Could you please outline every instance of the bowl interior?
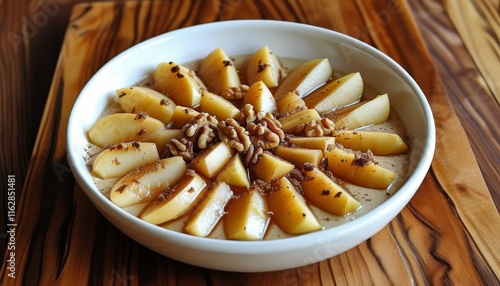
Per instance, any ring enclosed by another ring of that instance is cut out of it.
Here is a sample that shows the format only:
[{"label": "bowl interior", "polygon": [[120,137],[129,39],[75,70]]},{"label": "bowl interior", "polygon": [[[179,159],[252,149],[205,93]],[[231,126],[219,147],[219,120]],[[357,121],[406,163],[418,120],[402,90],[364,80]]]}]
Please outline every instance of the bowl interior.
[{"label": "bowl interior", "polygon": [[[366,44],[339,33],[324,29],[295,23],[259,20],[241,20],[200,25],[167,33],[141,43],[125,51],[103,66],[86,85],[76,101],[71,113],[67,133],[67,152],[69,161],[76,179],[96,207],[116,226],[134,239],[160,253],[185,262],[211,268],[240,271],[258,271],[282,269],[303,265],[328,258],[355,246],[370,237],[394,218],[415,193],[430,165],[434,150],[435,138],[434,124],[429,106],[422,92],[410,76],[391,59]],[[289,238],[283,240],[252,242],[224,241],[200,238],[162,229],[144,222],[115,206],[97,190],[85,162],[85,147],[89,144],[86,132],[101,115],[115,95],[116,89],[134,84],[154,70],[159,61],[172,61],[183,63],[200,59],[216,48],[222,48],[230,55],[243,55],[255,52],[264,45],[268,45],[280,57],[295,58],[307,60],[322,57],[328,58],[334,69],[343,73],[359,71],[366,83],[389,95],[392,107],[398,112],[410,135],[412,148],[410,158],[409,178],[402,188],[384,203],[369,213],[353,221],[330,230]],[[321,247],[329,250],[323,254],[297,261],[297,254],[311,253],[313,247]],[[246,262],[224,262],[223,259],[235,259],[234,255],[260,257]],[[220,255],[217,263],[206,261],[215,254]],[[197,256],[192,258],[185,254],[190,250],[197,250]],[[179,247],[175,249],[165,249],[165,242]],[[250,265],[259,261],[261,265]]]}]

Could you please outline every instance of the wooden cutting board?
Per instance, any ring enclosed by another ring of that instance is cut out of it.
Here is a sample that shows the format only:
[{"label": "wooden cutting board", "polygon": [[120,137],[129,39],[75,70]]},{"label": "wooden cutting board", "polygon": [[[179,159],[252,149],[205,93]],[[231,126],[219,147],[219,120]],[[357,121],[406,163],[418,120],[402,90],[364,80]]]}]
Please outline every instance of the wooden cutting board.
[{"label": "wooden cutting board", "polygon": [[[246,284],[253,285],[384,284],[448,284],[475,285],[479,283],[497,285],[500,274],[500,220],[461,125],[435,71],[428,51],[405,1],[305,1],[266,1],[236,0],[232,1],[174,1],[85,3],[75,6],[67,30],[44,113],[25,185],[17,208],[16,227],[16,279],[9,279],[6,264],[2,268],[2,284],[13,285],[22,281],[27,285],[66,285],[77,281],[83,284],[128,284],[235,285]],[[426,95],[434,112],[438,136],[435,158],[422,186],[406,208],[386,227],[373,237],[352,250],[328,260],[299,268],[268,273],[232,273],[199,268],[168,259],[143,247],[122,234],[98,213],[75,182],[66,160],[65,129],[71,107],[82,87],[99,68],[118,53],[141,41],[172,30],[197,24],[232,19],[275,19],[306,23],[346,33],[376,47],[400,63],[416,80]]]}]

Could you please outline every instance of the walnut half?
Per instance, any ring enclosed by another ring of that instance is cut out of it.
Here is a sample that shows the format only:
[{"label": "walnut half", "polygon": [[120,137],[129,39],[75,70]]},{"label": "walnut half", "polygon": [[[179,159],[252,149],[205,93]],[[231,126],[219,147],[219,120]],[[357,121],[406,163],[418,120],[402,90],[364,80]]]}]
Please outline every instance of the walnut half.
[{"label": "walnut half", "polygon": [[246,151],[250,148],[251,142],[249,136],[249,132],[243,127],[233,118],[229,118],[225,120],[218,123],[218,133],[219,139],[231,147],[235,149],[240,152]]},{"label": "walnut half", "polygon": [[190,162],[195,156],[193,148],[193,142],[190,141],[185,138],[179,138],[181,139],[172,138],[167,145],[167,149],[170,155],[173,156],[181,156],[186,162]]},{"label": "walnut half", "polygon": [[187,138],[194,143],[196,148],[203,149],[207,148],[210,144],[215,143],[218,138],[217,133],[217,126],[218,122],[216,118],[206,113],[201,112],[189,121],[181,128],[181,132],[185,138]]},{"label": "walnut half", "polygon": [[308,137],[317,137],[330,135],[334,129],[335,126],[333,121],[327,118],[323,118],[318,120],[312,120],[304,124],[298,125],[292,132],[296,135],[302,135]]},{"label": "walnut half", "polygon": [[281,141],[284,137],[284,133],[282,129],[276,124],[275,120],[266,117],[259,123],[255,123],[253,122],[247,125],[246,130],[248,131],[250,140],[254,146],[266,149],[271,149],[277,147]]}]

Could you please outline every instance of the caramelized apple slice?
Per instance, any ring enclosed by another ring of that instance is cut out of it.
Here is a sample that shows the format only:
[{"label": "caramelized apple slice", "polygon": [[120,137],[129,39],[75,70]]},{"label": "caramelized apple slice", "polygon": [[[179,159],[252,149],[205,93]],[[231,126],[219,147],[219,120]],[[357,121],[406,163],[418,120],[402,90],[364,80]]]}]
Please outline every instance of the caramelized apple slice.
[{"label": "caramelized apple slice", "polygon": [[360,152],[356,153],[350,152],[337,145],[331,146],[325,153],[325,157],[327,158],[329,170],[337,177],[341,179],[364,187],[378,189],[386,189],[395,180],[397,176],[394,172],[374,163],[366,154]]},{"label": "caramelized apple slice", "polygon": [[279,86],[275,94],[276,100],[279,100],[289,92],[294,92],[303,97],[313,90],[315,89],[329,80],[332,74],[332,69],[329,60],[326,58],[318,58],[301,64],[292,70]]},{"label": "caramelized apple slice", "polygon": [[165,94],[177,104],[189,107],[194,107],[198,105],[201,99],[202,92],[207,89],[204,84],[193,71],[181,65],[171,62],[164,62],[159,64],[153,74],[153,88],[161,93]]},{"label": "caramelized apple slice", "polygon": [[[241,84],[238,73],[233,62],[224,51],[223,49],[217,48],[204,58],[200,63],[198,70],[198,75],[207,86],[208,90],[225,98],[232,98],[233,91],[239,90]],[[238,98],[242,98],[239,95]]]},{"label": "caramelized apple slice", "polygon": [[322,229],[322,227],[312,212],[307,205],[304,199],[297,191],[291,183],[286,177],[282,177],[282,178],[272,183],[273,186],[276,190],[266,196],[269,209],[273,214],[272,219],[284,232],[295,235],[306,233]]},{"label": "caramelized apple slice", "polygon": [[294,169],[294,165],[268,152],[264,152],[259,160],[255,164],[250,166],[250,170],[255,177],[264,181],[269,182],[275,179],[277,179],[285,175]]},{"label": "caramelized apple slice", "polygon": [[220,172],[233,156],[235,151],[233,149],[223,142],[219,142],[202,151],[194,158],[191,164],[192,168],[202,175],[209,179],[214,177]]},{"label": "caramelized apple slice", "polygon": [[197,174],[193,172],[194,174],[187,175],[179,182],[170,189],[167,189],[160,193],[157,199],[149,203],[139,215],[139,217],[146,221],[156,225],[164,223],[184,215],[192,206],[192,205],[206,186],[205,180]]},{"label": "caramelized apple slice", "polygon": [[154,118],[150,117],[145,113],[142,112],[137,114],[129,113],[117,113],[106,116],[100,119],[89,129],[88,134],[90,142],[100,147],[102,147],[123,142],[142,141],[155,132],[165,128],[164,124],[160,121]]},{"label": "caramelized apple slice", "polygon": [[275,150],[274,154],[290,162],[299,168],[306,163],[310,163],[316,166],[318,166],[323,158],[323,151],[315,149],[297,148],[281,146],[277,146]]},{"label": "caramelized apple slice", "polygon": [[226,99],[220,96],[210,92],[204,92],[201,99],[200,104],[200,111],[205,112],[216,117],[220,121],[224,120],[228,118],[234,118],[239,114],[240,110],[232,103]]},{"label": "caramelized apple slice", "polygon": [[265,45],[250,57],[247,63],[247,79],[250,84],[260,81],[264,82],[265,85],[270,88],[278,86],[280,78],[281,68],[280,62],[275,54]]},{"label": "caramelized apple slice", "polygon": [[338,185],[324,173],[320,171],[317,167],[310,164],[305,164],[302,169],[305,179],[301,181],[302,188],[305,198],[321,209],[335,215],[342,216],[355,210],[360,206],[360,203],[348,192]]},{"label": "caramelized apple slice", "polygon": [[276,103],[278,111],[283,114],[290,114],[303,110],[308,109],[303,99],[297,94],[293,92],[289,92],[279,100]]},{"label": "caramelized apple slice", "polygon": [[177,105],[174,110],[174,112],[171,120],[172,122],[171,128],[176,128],[180,129],[181,128],[190,120],[199,114],[199,112],[189,107],[188,107]]},{"label": "caramelized apple slice", "polygon": [[165,151],[166,149],[166,145],[171,139],[176,138],[181,138],[182,134],[180,129],[160,129],[153,132],[148,136],[141,141],[144,142],[151,142],[155,143],[158,150],[158,152],[161,156]]},{"label": "caramelized apple slice", "polygon": [[276,109],[276,101],[269,88],[265,85],[263,81],[257,81],[251,85],[249,89],[244,96],[242,107],[246,104],[251,104],[256,112],[261,112],[259,111],[268,112],[274,112]]},{"label": "caramelized apple slice", "polygon": [[387,94],[383,94],[378,96],[375,98],[360,106],[334,122],[336,129],[354,129],[366,126],[382,123],[388,119],[390,111],[390,104],[389,99]]},{"label": "caramelized apple slice", "polygon": [[266,202],[264,197],[258,190],[251,188],[239,198],[231,200],[226,207],[226,213],[223,218],[225,234],[228,239],[237,240],[261,240],[265,233],[270,219]]},{"label": "caramelized apple slice", "polygon": [[210,189],[207,195],[199,205],[193,215],[189,220],[185,228],[186,232],[193,235],[203,237],[209,235],[212,230],[225,213],[224,209],[227,203],[232,197],[233,193],[229,186],[225,182],[220,182]]},{"label": "caramelized apple slice", "polygon": [[181,156],[175,156],[157,161],[140,167],[132,171],[115,183],[110,192],[110,198],[113,203],[120,207],[126,207],[131,205],[150,201],[157,198],[158,194],[166,187],[176,184],[183,176],[187,169],[187,165]]},{"label": "caramelized apple slice", "polygon": [[296,127],[301,124],[305,124],[312,120],[316,120],[321,119],[321,118],[318,112],[314,109],[307,109],[300,111],[284,117],[278,119],[282,126],[282,130],[285,132],[289,132],[291,131]]},{"label": "caramelized apple slice", "polygon": [[236,154],[231,159],[224,167],[221,172],[217,176],[217,181],[221,181],[226,183],[232,186],[239,187],[249,187],[250,183],[247,170],[243,164],[238,154]]},{"label": "caramelized apple slice", "polygon": [[375,155],[385,156],[403,154],[409,151],[409,147],[408,146],[399,135],[391,133],[362,131],[342,130],[335,130],[332,134],[336,139],[337,142],[350,149],[365,152],[369,150]]},{"label": "caramelized apple slice", "polygon": [[305,97],[304,101],[308,108],[314,108],[321,114],[322,114],[353,103],[360,100],[363,90],[363,81],[359,72],[355,72],[344,76],[338,79],[331,81],[324,86],[321,87]]},{"label": "caramelized apple slice", "polygon": [[107,148],[100,152],[93,163],[92,172],[96,177],[103,179],[120,177],[140,166],[159,160],[159,155],[155,143],[137,142],[131,142],[129,143],[118,143]]},{"label": "caramelized apple slice", "polygon": [[155,90],[145,87],[128,87],[116,90],[116,94],[118,98],[118,104],[124,112],[132,113],[145,112],[152,117],[161,120],[166,126],[170,123],[176,104],[171,99]]},{"label": "caramelized apple slice", "polygon": [[333,144],[331,145],[335,144],[335,137],[332,137],[324,136],[322,137],[291,137],[289,141],[293,144],[303,148],[314,149],[318,149],[324,152],[328,147],[328,145]]}]

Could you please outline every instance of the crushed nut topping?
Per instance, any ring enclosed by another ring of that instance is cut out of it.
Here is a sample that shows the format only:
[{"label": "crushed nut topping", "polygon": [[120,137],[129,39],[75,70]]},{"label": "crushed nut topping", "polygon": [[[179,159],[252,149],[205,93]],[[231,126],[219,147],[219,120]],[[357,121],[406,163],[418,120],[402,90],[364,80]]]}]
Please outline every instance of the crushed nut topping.
[{"label": "crushed nut topping", "polygon": [[326,136],[331,134],[334,129],[334,122],[327,118],[323,118],[318,120],[312,120],[304,124],[298,125],[292,132],[296,135],[301,135],[309,137],[313,137]]},{"label": "crushed nut topping", "polygon": [[218,123],[218,135],[220,140],[225,143],[229,146],[235,149],[239,152],[247,151],[251,144],[249,136],[249,132],[236,121],[232,117]]},{"label": "crushed nut topping", "polygon": [[359,152],[355,152],[354,155],[354,159],[352,163],[354,165],[362,167],[367,165],[370,163],[374,163],[375,161],[373,157],[373,153],[369,150],[365,153]]}]

